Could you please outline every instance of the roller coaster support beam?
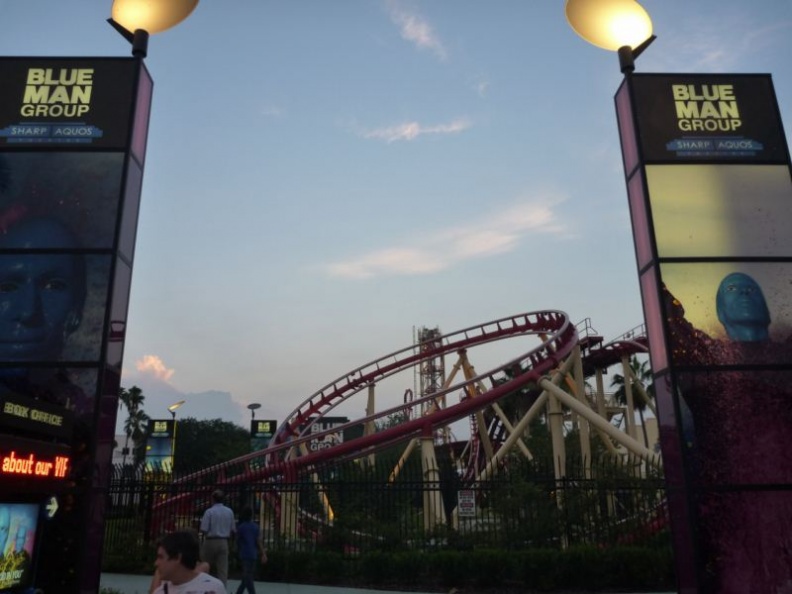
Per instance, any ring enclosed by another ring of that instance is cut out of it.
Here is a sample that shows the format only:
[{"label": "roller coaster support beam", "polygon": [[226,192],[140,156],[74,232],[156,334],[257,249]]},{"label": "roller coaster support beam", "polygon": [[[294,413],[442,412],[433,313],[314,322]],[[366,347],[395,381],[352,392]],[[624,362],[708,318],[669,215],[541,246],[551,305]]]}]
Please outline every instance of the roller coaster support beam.
[{"label": "roller coaster support beam", "polygon": [[[511,423],[501,408],[497,403],[493,403],[492,408],[504,426],[508,434],[511,435],[515,433],[515,428]],[[529,460],[533,460],[533,456],[519,433],[518,432],[516,444],[520,449],[524,456]]]},{"label": "roller coaster support beam", "polygon": [[654,465],[660,466],[659,456],[636,440],[620,431],[585,405],[556,386],[546,379],[541,379],[538,384],[564,405],[586,418],[590,423],[605,433],[632,453],[647,460]]},{"label": "roller coaster support beam", "polygon": [[[588,422],[585,418],[579,418],[578,422],[579,430],[581,457],[584,461],[585,474],[586,478],[591,478],[591,453],[590,426]],[[578,344],[573,351],[574,363],[574,375],[576,383],[576,393],[577,399],[583,403],[586,403],[585,385],[585,379],[582,362],[580,346]]]},{"label": "roller coaster support beam", "polygon": [[[485,467],[474,479],[475,484],[488,480],[500,462],[511,450],[520,437],[528,428],[532,420],[538,416],[545,407],[549,397],[547,390],[543,390],[526,413],[518,423],[514,426],[514,430],[504,442],[491,460],[490,459]],[[555,385],[561,382],[571,366],[571,359],[567,359],[559,371],[555,372],[549,383]],[[458,508],[454,508],[452,515],[453,526],[458,527]]]},{"label": "roller coaster support beam", "polygon": [[[548,392],[544,390],[529,409],[520,421],[514,426],[514,430],[504,442],[495,455],[489,461],[480,474],[475,477],[475,483],[487,480],[491,475],[499,462],[508,454],[515,444],[526,431],[530,424],[543,409],[547,403],[548,397]],[[569,358],[563,365],[560,370],[554,373],[550,382],[553,385],[558,385],[562,380],[572,363]]]},{"label": "roller coaster support beam", "polygon": [[401,470],[404,466],[418,443],[418,439],[411,439],[401,456],[399,460],[394,467],[389,476],[388,481],[390,483],[394,482],[398,476]]},{"label": "roller coaster support beam", "polygon": [[[514,428],[500,406],[497,402],[493,402],[491,407],[509,434],[514,433]],[[521,437],[518,437],[517,445],[528,460],[533,460],[533,455],[525,444]],[[465,370],[466,374],[466,379],[470,379],[476,377],[475,369],[469,362],[465,355],[464,360],[470,368]],[[479,391],[477,394],[486,392],[487,388],[480,379],[476,385]],[[492,449],[491,441],[488,434],[485,429],[487,437],[487,443],[490,444],[490,449]],[[491,453],[488,457],[492,457]],[[487,451],[485,447],[485,452]]]},{"label": "roller coaster support beam", "polygon": [[554,467],[554,475],[556,480],[562,479],[565,474],[566,464],[566,456],[563,429],[564,423],[563,419],[564,415],[561,403],[558,398],[550,398],[547,403],[547,407],[549,426],[551,437],[552,451]]},{"label": "roller coaster support beam", "polygon": [[[366,411],[366,416],[371,417],[376,414],[375,399],[375,384],[371,382],[368,386],[368,393]],[[364,435],[367,436],[373,435],[376,431],[376,425],[373,419],[366,422],[364,428]],[[373,468],[375,464],[375,453],[370,453],[367,458],[368,467]]]},{"label": "roller coaster support beam", "polygon": [[[596,395],[595,395],[597,411],[600,417],[607,420],[608,419],[607,415],[603,377],[603,369],[597,368],[595,373],[596,389]],[[610,438],[601,430],[595,426],[595,429],[600,437],[601,441],[605,444],[608,453],[615,455],[618,453]]]},{"label": "roller coaster support beam", "polygon": [[[486,421],[485,422],[483,411],[481,410],[475,412],[476,424],[481,444],[483,445],[486,458],[489,459],[494,455],[494,449],[488,433]],[[465,379],[469,381],[476,377],[476,373],[474,368],[467,357],[466,350],[461,350],[459,354]],[[469,384],[466,388],[469,398],[474,398],[477,394],[475,384]]]},{"label": "roller coaster support beam", "polygon": [[290,464],[286,466],[283,477],[284,485],[281,491],[280,510],[280,524],[279,528],[281,536],[291,540],[296,540],[298,536],[298,518],[299,508],[298,504],[299,494],[297,483],[297,475],[295,467]]},{"label": "roller coaster support beam", "polygon": [[638,439],[635,425],[635,410],[632,389],[633,379],[630,368],[629,359],[627,355],[623,355],[621,361],[623,373],[626,402],[626,410],[625,418],[627,434],[634,439]]},{"label": "roller coaster support beam", "polygon": [[440,472],[435,453],[433,432],[431,426],[427,424],[427,429],[421,437],[422,464],[424,485],[423,492],[423,505],[424,527],[426,532],[432,531],[435,527],[446,523],[444,506],[440,489]]}]

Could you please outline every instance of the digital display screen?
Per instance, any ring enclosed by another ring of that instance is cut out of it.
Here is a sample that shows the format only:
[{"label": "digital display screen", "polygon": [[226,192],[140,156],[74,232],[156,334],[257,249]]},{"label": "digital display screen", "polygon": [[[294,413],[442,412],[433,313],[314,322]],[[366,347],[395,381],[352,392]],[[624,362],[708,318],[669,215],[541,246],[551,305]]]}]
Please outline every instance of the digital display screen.
[{"label": "digital display screen", "polygon": [[0,500],[0,593],[11,592],[19,592],[31,585],[33,578],[33,564],[36,547],[38,523],[40,515],[40,505],[36,503],[8,502]]},{"label": "digital display screen", "polygon": [[160,470],[167,471],[172,470],[173,458],[173,449],[174,431],[175,425],[173,420],[149,420],[146,448],[145,461],[147,470],[154,471]]}]

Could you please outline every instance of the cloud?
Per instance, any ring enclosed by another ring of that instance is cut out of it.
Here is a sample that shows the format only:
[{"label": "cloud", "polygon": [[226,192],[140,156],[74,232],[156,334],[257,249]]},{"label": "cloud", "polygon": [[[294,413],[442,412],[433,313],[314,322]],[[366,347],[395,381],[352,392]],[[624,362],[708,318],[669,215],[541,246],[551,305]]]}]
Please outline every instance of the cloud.
[{"label": "cloud", "polygon": [[647,60],[650,55],[654,66],[667,70],[677,70],[682,63],[689,71],[701,71],[720,72],[737,70],[745,57],[766,50],[782,42],[792,29],[792,21],[784,20],[768,23],[756,24],[754,15],[747,11],[734,11],[720,15],[717,21],[699,19],[688,19],[678,31],[664,36],[664,48],[662,52],[647,53]]},{"label": "cloud", "polygon": [[267,117],[279,117],[284,115],[284,110],[280,107],[276,105],[272,104],[262,105],[260,113]]},{"label": "cloud", "polygon": [[554,208],[562,199],[549,197],[518,204],[486,219],[467,225],[440,230],[407,246],[396,246],[379,249],[355,259],[332,263],[326,266],[326,271],[330,276],[354,279],[361,279],[385,276],[410,275],[426,275],[447,269],[467,260],[490,257],[515,250],[522,239],[531,234],[567,234],[567,229],[563,223],[558,222]]},{"label": "cloud", "polygon": [[136,369],[142,373],[151,375],[163,381],[169,381],[175,372],[173,369],[168,369],[165,365],[161,358],[155,355],[145,355],[136,362]]},{"label": "cloud", "polygon": [[388,0],[387,7],[391,20],[399,27],[402,38],[414,44],[420,49],[427,49],[431,51],[441,60],[447,59],[447,51],[439,39],[435,34],[430,24],[417,14],[410,12],[402,6],[398,0]]},{"label": "cloud", "polygon": [[442,124],[431,126],[423,126],[417,122],[408,122],[389,127],[370,130],[361,132],[363,137],[369,139],[373,139],[384,140],[388,143],[405,140],[410,141],[414,140],[420,136],[430,134],[449,134],[458,133],[471,127],[470,121],[464,118],[453,120],[450,124]]},{"label": "cloud", "polygon": [[484,80],[482,80],[475,83],[474,87],[479,97],[486,97],[489,89],[490,83]]}]

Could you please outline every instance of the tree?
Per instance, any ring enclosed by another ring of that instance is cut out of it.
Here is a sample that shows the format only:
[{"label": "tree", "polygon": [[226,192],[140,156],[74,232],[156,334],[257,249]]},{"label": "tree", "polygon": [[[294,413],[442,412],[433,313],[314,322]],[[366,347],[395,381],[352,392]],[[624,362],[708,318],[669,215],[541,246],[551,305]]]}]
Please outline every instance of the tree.
[{"label": "tree", "polygon": [[174,469],[175,473],[194,471],[237,458],[242,455],[250,453],[250,435],[249,430],[221,419],[203,420],[188,417],[177,421],[175,438]]},{"label": "tree", "polygon": [[122,404],[126,407],[128,414],[127,418],[124,424],[124,429],[126,436],[123,458],[123,464],[126,465],[126,457],[129,450],[129,442],[132,441],[133,445],[133,460],[135,464],[140,464],[143,460],[145,456],[145,439],[149,418],[142,408],[145,396],[140,388],[136,386],[132,386],[129,390],[121,386],[119,397]]},{"label": "tree", "polygon": [[[653,382],[652,371],[647,360],[641,361],[634,355],[630,357],[629,364],[632,376],[630,386],[639,385],[650,399],[654,399],[654,386]],[[627,404],[627,399],[624,376],[620,374],[615,374],[610,385],[617,388],[613,395],[616,401],[623,406]],[[643,398],[638,397],[634,399],[634,408],[638,411],[641,422],[645,446],[649,447],[647,431],[645,426],[644,411],[647,405]]]}]

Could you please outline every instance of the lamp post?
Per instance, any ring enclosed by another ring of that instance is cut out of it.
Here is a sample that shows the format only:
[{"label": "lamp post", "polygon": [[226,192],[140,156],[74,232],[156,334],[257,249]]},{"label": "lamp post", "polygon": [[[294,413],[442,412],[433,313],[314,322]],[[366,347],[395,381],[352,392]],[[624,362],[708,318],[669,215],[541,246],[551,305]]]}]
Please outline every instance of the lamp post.
[{"label": "lamp post", "polygon": [[261,404],[257,403],[252,403],[246,406],[251,412],[251,420],[255,420],[255,411],[261,408]]},{"label": "lamp post", "polygon": [[176,410],[182,406],[187,401],[181,400],[167,407],[168,411],[171,413],[172,417],[173,426],[171,442],[171,462],[172,470],[175,465],[175,454],[176,432]]},{"label": "lamp post", "polygon": [[617,51],[622,73],[627,74],[634,70],[634,61],[656,37],[652,32],[652,23],[648,14],[641,5],[633,0],[567,0],[565,7],[566,16],[569,24],[578,35],[590,43],[607,50]]},{"label": "lamp post", "polygon": [[199,0],[114,0],[111,13],[108,23],[132,44],[132,55],[141,58],[145,58],[147,54],[149,35],[167,30],[177,25],[189,16],[197,5]]},{"label": "lamp post", "polygon": [[[634,0],[566,0],[566,16],[573,29],[591,44],[618,52],[623,76],[615,101],[639,280],[653,373],[666,486],[664,513],[670,518],[678,591],[688,593],[714,594],[749,587],[758,592],[781,592],[789,582],[785,528],[790,514],[788,494],[792,488],[792,459],[775,453],[788,450],[789,421],[777,411],[788,410],[792,387],[766,382],[767,374],[782,374],[792,368],[792,350],[771,335],[780,325],[768,312],[784,319],[791,298],[787,284],[792,262],[792,186],[792,166],[770,74],[634,74],[634,59],[655,39],[646,13]],[[726,295],[738,292],[742,286],[756,297],[736,325]],[[715,318],[723,329],[705,322]]]}]

